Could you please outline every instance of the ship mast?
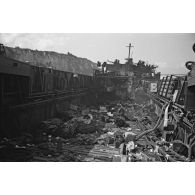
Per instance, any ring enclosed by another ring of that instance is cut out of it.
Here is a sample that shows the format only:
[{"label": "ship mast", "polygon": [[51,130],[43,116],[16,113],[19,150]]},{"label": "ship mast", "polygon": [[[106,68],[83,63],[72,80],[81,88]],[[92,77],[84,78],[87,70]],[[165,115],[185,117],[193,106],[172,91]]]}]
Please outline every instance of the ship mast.
[{"label": "ship mast", "polygon": [[125,46],[129,48],[128,58],[125,60],[129,61],[131,52],[131,48],[134,47],[131,43],[127,46]]}]

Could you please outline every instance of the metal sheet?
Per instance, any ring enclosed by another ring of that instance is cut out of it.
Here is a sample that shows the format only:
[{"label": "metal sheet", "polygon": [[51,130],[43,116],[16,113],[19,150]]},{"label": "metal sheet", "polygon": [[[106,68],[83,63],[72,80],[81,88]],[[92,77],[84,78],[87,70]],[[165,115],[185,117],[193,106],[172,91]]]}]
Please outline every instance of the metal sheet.
[{"label": "metal sheet", "polygon": [[0,73],[9,74],[24,76],[30,76],[30,66],[27,66],[29,65],[15,60],[13,60],[3,56],[0,56]]}]

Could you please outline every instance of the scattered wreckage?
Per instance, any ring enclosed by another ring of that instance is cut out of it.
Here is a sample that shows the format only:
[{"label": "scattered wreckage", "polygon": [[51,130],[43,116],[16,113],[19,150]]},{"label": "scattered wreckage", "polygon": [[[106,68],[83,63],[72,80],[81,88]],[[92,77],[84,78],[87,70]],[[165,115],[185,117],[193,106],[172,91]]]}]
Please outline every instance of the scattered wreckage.
[{"label": "scattered wreckage", "polygon": [[33,135],[26,133],[19,138],[11,139],[3,138],[0,143],[0,161],[22,161],[55,162],[60,161],[83,162],[134,162],[141,161],[145,162],[150,161],[186,161],[190,160],[186,156],[177,153],[177,146],[165,141],[162,137],[162,133],[160,126],[162,123],[163,113],[165,112],[167,104],[165,104],[159,117],[155,113],[155,108],[153,104],[149,103],[145,105],[133,104],[127,101],[115,101],[107,105],[103,105],[98,108],[92,108],[80,107],[72,105],[68,111],[64,115],[60,114],[61,118],[55,118],[45,121],[43,121],[37,131],[38,135]]},{"label": "scattered wreckage", "polygon": [[[33,135],[30,133],[23,133],[22,136],[13,139],[3,138],[0,142],[0,161],[54,161],[88,162],[92,161],[115,162],[159,161],[163,162],[170,161],[194,161],[195,157],[195,106],[194,102],[195,94],[195,62],[189,61],[186,64],[186,68],[190,70],[187,76],[178,76],[174,75],[166,76],[157,83],[153,83],[151,94],[144,86],[147,84],[143,78],[139,81],[135,87],[135,93],[133,96],[137,93],[136,99],[139,104],[129,100],[111,101],[107,104],[99,107],[88,107],[80,105],[70,105],[70,109],[58,114],[57,118],[53,118],[42,122],[37,131],[33,131]],[[108,75],[103,74],[97,76],[100,80],[104,78],[122,78],[115,75]],[[195,53],[195,44],[193,48]]]}]

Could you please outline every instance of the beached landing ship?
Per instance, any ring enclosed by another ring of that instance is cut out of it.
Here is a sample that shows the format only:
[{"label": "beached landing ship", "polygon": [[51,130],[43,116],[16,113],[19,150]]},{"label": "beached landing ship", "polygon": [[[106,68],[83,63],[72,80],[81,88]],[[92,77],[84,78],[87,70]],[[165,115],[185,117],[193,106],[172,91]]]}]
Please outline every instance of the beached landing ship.
[{"label": "beached landing ship", "polygon": [[95,69],[95,63],[83,58],[79,58],[69,53],[67,54],[61,54],[54,52],[49,52],[26,49],[5,47],[1,43],[0,48],[0,105],[1,109],[0,114],[0,137],[8,137],[17,135],[24,131],[30,131],[43,120],[54,116],[62,107],[65,108],[70,105],[70,101],[80,101],[81,97],[85,99],[86,93],[89,98],[91,93],[90,89],[93,88],[93,72]]}]

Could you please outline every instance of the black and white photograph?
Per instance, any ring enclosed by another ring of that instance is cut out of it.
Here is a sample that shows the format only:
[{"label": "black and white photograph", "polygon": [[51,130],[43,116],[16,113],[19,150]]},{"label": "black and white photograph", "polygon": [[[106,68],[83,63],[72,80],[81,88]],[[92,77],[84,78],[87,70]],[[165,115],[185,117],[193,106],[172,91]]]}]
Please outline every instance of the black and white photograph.
[{"label": "black and white photograph", "polygon": [[152,162],[158,161],[163,162],[189,162],[195,160],[195,62],[195,34],[151,34],[133,34],[129,33],[119,34],[86,34],[35,34],[21,34],[2,34],[0,36],[1,43],[0,47],[1,95],[1,128],[0,161],[63,162]]},{"label": "black and white photograph", "polygon": [[195,43],[194,2],[190,0],[183,1],[153,0],[57,0],[36,0],[32,1],[16,0],[0,1],[1,8],[0,37],[0,172],[1,194],[6,195],[65,194],[69,195],[92,194],[121,194],[151,195],[164,194],[193,194],[194,181],[193,177],[195,157]]}]

